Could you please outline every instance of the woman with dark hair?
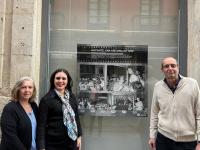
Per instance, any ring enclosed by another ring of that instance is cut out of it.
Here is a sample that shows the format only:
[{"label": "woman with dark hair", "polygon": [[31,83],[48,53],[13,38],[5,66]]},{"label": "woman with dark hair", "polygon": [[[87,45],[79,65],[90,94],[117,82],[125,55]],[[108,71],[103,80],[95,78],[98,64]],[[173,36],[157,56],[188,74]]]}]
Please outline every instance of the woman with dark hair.
[{"label": "woman with dark hair", "polygon": [[1,141],[0,150],[36,150],[36,131],[37,121],[36,123],[38,107],[35,102],[36,92],[35,84],[32,78],[26,76],[19,79],[15,84],[11,91],[11,96],[12,98],[10,102],[4,107],[1,118],[1,125],[2,137]]},{"label": "woman with dark hair", "polygon": [[50,78],[50,87],[49,91],[41,100],[39,106],[39,113],[38,120],[37,137],[38,149],[41,150],[81,150],[81,137],[82,133],[78,111],[78,105],[75,97],[71,89],[73,84],[72,79],[70,75],[67,70],[63,69],[58,69],[53,72]]}]

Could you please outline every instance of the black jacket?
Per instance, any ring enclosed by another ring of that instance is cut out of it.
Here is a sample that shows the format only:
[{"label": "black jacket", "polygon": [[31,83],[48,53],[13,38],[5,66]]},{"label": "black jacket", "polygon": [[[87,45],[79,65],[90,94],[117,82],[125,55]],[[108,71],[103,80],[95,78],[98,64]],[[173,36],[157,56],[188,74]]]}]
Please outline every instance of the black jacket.
[{"label": "black jacket", "polygon": [[[11,101],[4,107],[1,118],[1,122],[2,138],[1,143],[0,150],[30,150],[32,141],[32,130],[31,121],[23,108],[20,104],[21,103],[17,102]],[[32,102],[31,105],[32,108],[36,118],[37,120],[37,114],[38,108],[36,104],[37,103]]]},{"label": "black jacket", "polygon": [[[71,141],[72,142],[67,133],[67,128],[64,124],[63,121],[62,102],[61,100],[54,90],[50,90],[41,100],[39,106],[38,124],[37,129],[37,141],[38,149],[43,149],[47,147],[65,147],[65,145],[69,145]],[[78,111],[78,107],[76,99],[72,92],[70,92],[70,95],[69,102],[71,106],[75,113],[75,117],[77,125],[78,131],[78,137],[82,135],[82,133],[79,116]]]}]

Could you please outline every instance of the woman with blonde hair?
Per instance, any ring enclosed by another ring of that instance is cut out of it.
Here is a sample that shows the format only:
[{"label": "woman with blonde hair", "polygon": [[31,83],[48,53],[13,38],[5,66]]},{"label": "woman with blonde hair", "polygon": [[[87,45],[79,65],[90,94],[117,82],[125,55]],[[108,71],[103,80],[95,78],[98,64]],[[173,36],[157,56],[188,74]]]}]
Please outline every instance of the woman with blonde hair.
[{"label": "woman with blonde hair", "polygon": [[37,150],[36,147],[36,129],[37,123],[36,121],[38,108],[36,102],[35,104],[36,90],[35,84],[32,78],[26,76],[19,79],[14,86],[11,91],[11,97],[12,97],[9,103],[4,107],[1,118],[1,124],[2,136],[0,148],[2,150]]}]

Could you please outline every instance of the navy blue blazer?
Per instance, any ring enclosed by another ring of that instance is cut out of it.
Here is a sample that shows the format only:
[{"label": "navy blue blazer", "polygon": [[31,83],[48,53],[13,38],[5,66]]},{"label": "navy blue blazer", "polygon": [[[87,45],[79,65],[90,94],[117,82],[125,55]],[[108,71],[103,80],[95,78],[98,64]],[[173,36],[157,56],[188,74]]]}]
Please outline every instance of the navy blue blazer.
[{"label": "navy blue blazer", "polygon": [[[62,102],[61,100],[55,91],[56,90],[51,90],[40,100],[39,109],[38,119],[37,134],[37,141],[38,149],[42,149],[55,147],[58,149],[56,150],[60,149],[58,147],[66,149],[66,145],[69,145],[73,143],[69,137],[68,138],[67,129],[63,122]],[[75,113],[75,119],[77,124],[78,132],[78,137],[82,135],[82,131],[78,112],[78,107],[76,99],[73,93],[71,91],[70,94],[69,102],[71,106]]]},{"label": "navy blue blazer", "polygon": [[[11,101],[4,107],[1,118],[1,123],[2,137],[1,141],[0,150],[29,150],[31,149],[32,137],[32,128],[31,121],[23,108],[20,104],[19,102]],[[37,120],[37,114],[38,108],[36,103],[34,102],[32,102],[30,103],[36,118]]]}]

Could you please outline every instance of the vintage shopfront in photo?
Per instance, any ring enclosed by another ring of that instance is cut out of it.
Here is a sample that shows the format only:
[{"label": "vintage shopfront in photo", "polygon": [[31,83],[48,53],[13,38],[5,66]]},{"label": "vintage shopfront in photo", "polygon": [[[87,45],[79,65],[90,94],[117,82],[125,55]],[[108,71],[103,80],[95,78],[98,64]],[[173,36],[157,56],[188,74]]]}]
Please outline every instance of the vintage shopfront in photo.
[{"label": "vintage shopfront in photo", "polygon": [[90,45],[78,44],[77,49],[77,65],[78,72],[77,97],[79,105],[79,109],[81,113],[90,115],[99,116],[147,116],[147,65],[147,46],[141,45],[130,46],[125,45],[99,46]]}]

